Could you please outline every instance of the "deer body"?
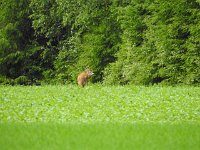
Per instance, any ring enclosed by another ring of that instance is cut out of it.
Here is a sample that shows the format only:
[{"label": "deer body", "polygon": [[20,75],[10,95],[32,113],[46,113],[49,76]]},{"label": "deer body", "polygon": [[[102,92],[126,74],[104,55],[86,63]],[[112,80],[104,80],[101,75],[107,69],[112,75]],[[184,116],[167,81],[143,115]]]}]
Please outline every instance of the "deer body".
[{"label": "deer body", "polygon": [[94,73],[91,71],[87,69],[88,70],[86,70],[82,72],[78,75],[77,80],[79,86],[83,87],[87,84],[88,80]]}]

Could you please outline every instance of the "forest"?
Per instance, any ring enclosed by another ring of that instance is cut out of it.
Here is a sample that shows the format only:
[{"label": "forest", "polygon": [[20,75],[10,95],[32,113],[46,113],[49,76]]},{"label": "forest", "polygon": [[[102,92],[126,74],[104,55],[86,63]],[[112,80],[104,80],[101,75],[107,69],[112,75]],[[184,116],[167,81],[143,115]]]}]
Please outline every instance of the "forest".
[{"label": "forest", "polygon": [[185,85],[199,85],[200,81],[200,0],[96,0],[44,0],[40,1],[36,0],[1,0],[0,5],[0,84],[6,84],[15,85],[19,84],[26,85],[32,85],[44,83],[53,84],[65,84],[76,83],[76,78],[79,73],[87,68],[91,69],[95,73],[90,82],[110,85],[123,85],[127,84],[142,85],[151,85],[155,84],[170,85],[182,84]]}]

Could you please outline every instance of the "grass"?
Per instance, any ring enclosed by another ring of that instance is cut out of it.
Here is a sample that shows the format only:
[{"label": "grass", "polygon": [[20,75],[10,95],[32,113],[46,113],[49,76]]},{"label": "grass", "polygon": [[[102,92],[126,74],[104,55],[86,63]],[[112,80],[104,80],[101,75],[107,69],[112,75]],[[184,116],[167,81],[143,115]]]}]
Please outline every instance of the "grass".
[{"label": "grass", "polygon": [[1,135],[0,136],[0,141],[1,149],[42,149],[46,150],[57,149],[74,149],[89,150],[91,149],[100,150],[104,149],[107,150],[114,149],[112,150],[120,149],[118,150],[125,149],[125,150],[132,149],[138,149],[147,150],[151,149],[155,150],[166,149],[176,150],[178,149],[182,150],[186,149],[190,150],[199,149],[200,145],[200,139],[199,135],[200,131],[199,125],[193,124],[167,124],[169,123],[161,124],[110,124],[53,124],[41,124],[34,123],[30,124],[4,124],[0,126]]},{"label": "grass", "polygon": [[154,86],[150,87],[136,86],[107,86],[95,85],[82,88],[72,85],[64,86],[0,86],[0,144],[2,150],[13,149],[74,149],[84,149],[88,150],[93,149],[120,149],[118,150],[127,149],[181,149],[179,150],[188,149],[200,149],[200,87],[164,87]]}]

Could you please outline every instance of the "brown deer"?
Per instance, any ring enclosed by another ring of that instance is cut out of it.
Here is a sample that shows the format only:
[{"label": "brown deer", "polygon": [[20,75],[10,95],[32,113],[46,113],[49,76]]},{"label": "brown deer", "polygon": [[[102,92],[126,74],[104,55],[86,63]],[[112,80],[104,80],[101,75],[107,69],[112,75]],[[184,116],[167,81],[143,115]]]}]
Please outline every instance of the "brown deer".
[{"label": "brown deer", "polygon": [[77,80],[79,86],[84,87],[87,83],[89,78],[94,74],[91,70],[87,69],[86,70],[82,72],[78,75]]}]

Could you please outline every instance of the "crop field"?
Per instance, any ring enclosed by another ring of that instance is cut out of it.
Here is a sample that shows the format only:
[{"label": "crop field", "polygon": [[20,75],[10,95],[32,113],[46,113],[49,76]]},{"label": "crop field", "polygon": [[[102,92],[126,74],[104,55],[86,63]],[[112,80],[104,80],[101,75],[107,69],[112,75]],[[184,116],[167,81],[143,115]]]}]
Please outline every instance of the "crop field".
[{"label": "crop field", "polygon": [[72,85],[64,85],[66,86],[57,85],[53,86],[47,85],[45,86],[0,86],[0,149],[3,150],[16,149],[14,150],[39,149],[50,150],[48,149],[93,150],[122,150],[133,149],[150,150],[148,149],[157,150],[163,149],[180,150],[200,150],[200,87],[181,86],[175,87],[149,86],[151,87],[129,85],[125,86],[113,86],[93,85],[82,88]]}]

